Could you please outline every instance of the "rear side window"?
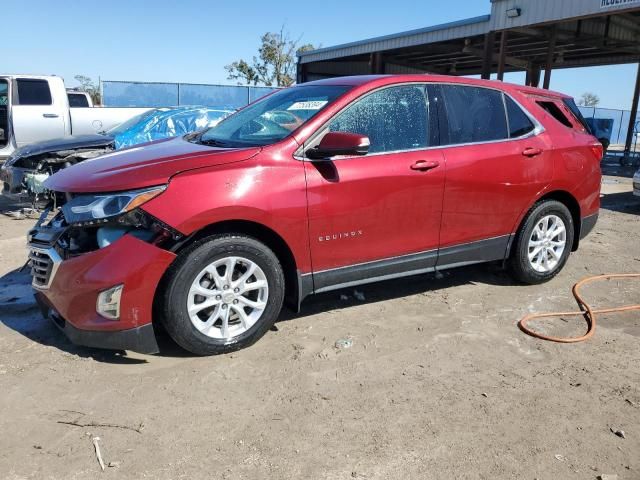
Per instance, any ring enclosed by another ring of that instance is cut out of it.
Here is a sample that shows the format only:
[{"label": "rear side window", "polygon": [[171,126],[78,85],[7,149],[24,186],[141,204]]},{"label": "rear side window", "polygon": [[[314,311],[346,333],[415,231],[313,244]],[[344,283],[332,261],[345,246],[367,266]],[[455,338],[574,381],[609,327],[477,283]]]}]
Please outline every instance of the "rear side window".
[{"label": "rear side window", "polygon": [[551,101],[538,101],[537,103],[552,116],[561,123],[567,127],[573,128],[573,124],[571,122],[560,108],[555,102]]},{"label": "rear side window", "polygon": [[495,90],[478,87],[451,85],[441,85],[446,111],[448,132],[441,136],[443,144],[460,144],[493,141],[505,139],[509,137],[502,92]]},{"label": "rear side window", "polygon": [[593,130],[584,117],[575,102],[573,98],[566,98],[562,101],[568,109],[569,109],[576,119],[585,129],[589,133],[593,134]]},{"label": "rear side window", "polygon": [[84,94],[74,93],[68,93],[68,99],[70,108],[78,108],[89,107],[87,98]]},{"label": "rear side window", "polygon": [[342,113],[337,116],[329,125],[329,130],[361,134],[369,137],[370,143],[369,153],[376,153],[420,149],[428,146],[429,128],[428,103],[426,97],[426,89],[424,85],[407,85],[386,88],[370,94],[352,104]]},{"label": "rear side window", "polygon": [[516,138],[521,137],[531,132],[535,129],[535,125],[523,110],[518,105],[515,101],[505,94],[505,102],[507,113],[509,129],[509,134],[510,138]]},{"label": "rear side window", "polygon": [[52,105],[52,98],[48,82],[46,80],[28,79],[17,79],[18,105]]}]

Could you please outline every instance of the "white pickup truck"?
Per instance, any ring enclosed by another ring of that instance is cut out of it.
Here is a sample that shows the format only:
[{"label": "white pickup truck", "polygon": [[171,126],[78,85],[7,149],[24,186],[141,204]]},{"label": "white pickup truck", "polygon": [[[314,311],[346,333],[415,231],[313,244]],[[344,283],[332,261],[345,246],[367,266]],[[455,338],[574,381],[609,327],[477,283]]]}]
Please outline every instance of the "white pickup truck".
[{"label": "white pickup truck", "polygon": [[111,128],[149,109],[148,108],[78,107],[71,108],[69,97],[62,78],[54,76],[16,75],[0,75],[0,163],[10,156],[16,148],[35,142],[73,135],[94,134]]}]

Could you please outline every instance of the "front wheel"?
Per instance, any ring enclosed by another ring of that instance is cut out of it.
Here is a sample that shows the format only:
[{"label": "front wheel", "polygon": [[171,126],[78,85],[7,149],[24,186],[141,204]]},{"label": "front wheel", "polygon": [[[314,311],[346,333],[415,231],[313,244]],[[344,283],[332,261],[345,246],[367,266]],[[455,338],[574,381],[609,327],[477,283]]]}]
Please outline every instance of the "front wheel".
[{"label": "front wheel", "polygon": [[560,202],[553,200],[548,200],[537,203],[529,213],[517,234],[509,261],[510,271],[515,278],[523,283],[534,284],[544,283],[559,273],[567,262],[573,243],[575,229],[572,216],[567,207]]},{"label": "front wheel", "polygon": [[199,355],[210,355],[228,352],[249,346],[263,336],[276,320],[280,312],[284,296],[284,275],[280,264],[274,253],[262,243],[250,237],[230,234],[210,237],[196,243],[180,254],[168,272],[163,301],[163,324],[170,335],[182,348]]}]

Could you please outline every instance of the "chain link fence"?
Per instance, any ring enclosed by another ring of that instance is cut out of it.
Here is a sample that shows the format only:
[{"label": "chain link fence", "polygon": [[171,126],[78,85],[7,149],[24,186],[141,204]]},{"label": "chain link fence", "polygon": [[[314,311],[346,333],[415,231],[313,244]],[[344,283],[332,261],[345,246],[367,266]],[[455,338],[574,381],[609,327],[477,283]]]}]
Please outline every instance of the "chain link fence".
[{"label": "chain link fence", "polygon": [[238,109],[275,90],[277,88],[265,87],[201,84],[148,82],[112,81],[101,81],[101,88],[102,102],[104,106],[113,107],[164,107],[194,105],[198,105],[231,109]]}]

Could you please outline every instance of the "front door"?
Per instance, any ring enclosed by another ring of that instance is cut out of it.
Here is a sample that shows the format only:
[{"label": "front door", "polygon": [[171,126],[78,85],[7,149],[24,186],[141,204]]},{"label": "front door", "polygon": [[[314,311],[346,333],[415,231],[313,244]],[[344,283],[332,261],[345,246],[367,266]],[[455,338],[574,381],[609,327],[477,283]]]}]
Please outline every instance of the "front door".
[{"label": "front door", "polygon": [[432,270],[437,259],[445,170],[444,158],[441,149],[429,149],[431,141],[429,106],[425,84],[409,84],[389,87],[375,91],[357,100],[340,113],[325,127],[323,131],[340,131],[368,135],[371,145],[368,155],[360,157],[341,157],[326,161],[305,161],[309,216],[310,246],[316,292],[397,276],[409,271],[417,273]]}]

